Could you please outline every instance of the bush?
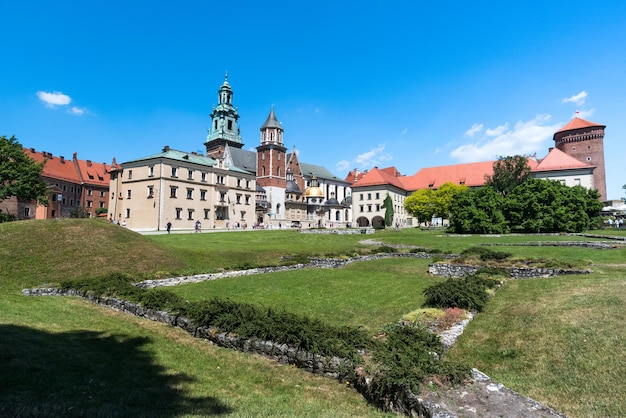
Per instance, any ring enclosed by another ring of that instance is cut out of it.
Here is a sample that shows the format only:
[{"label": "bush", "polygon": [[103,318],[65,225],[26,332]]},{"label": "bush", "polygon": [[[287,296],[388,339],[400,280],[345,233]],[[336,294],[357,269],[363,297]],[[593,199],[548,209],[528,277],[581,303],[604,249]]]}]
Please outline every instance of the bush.
[{"label": "bush", "polygon": [[409,326],[392,325],[385,329],[385,338],[379,342],[372,356],[372,363],[369,368],[372,379],[368,394],[375,400],[390,400],[397,399],[405,391],[409,391],[418,394],[424,379],[436,376],[442,381],[453,383],[461,383],[469,377],[470,369],[464,366],[438,360],[443,353],[443,348],[439,338],[428,329],[421,324]]},{"label": "bush", "polygon": [[500,261],[508,258],[513,255],[510,252],[496,251],[486,247],[478,247],[477,246],[468,248],[461,252],[461,258],[470,258],[478,256],[481,261],[486,261],[495,260]]},{"label": "bush", "polygon": [[396,253],[397,251],[397,249],[393,247],[389,246],[381,246],[374,250],[373,249],[373,253]]},{"label": "bush", "polygon": [[489,298],[487,291],[488,288],[495,286],[495,281],[472,275],[462,278],[451,278],[444,282],[438,283],[428,287],[423,292],[425,299],[424,306],[428,307],[447,308],[458,308],[470,310],[482,311]]}]

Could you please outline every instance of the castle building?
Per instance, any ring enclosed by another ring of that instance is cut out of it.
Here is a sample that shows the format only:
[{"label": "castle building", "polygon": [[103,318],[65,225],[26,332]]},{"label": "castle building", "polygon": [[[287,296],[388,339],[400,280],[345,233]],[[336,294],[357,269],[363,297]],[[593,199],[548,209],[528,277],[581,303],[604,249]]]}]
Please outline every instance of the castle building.
[{"label": "castle building", "polygon": [[600,194],[600,201],[607,201],[606,188],[606,180],[604,156],[604,130],[605,126],[576,117],[554,134],[553,138],[556,148],[570,156],[581,162],[596,167],[593,171],[593,188],[597,189]]}]

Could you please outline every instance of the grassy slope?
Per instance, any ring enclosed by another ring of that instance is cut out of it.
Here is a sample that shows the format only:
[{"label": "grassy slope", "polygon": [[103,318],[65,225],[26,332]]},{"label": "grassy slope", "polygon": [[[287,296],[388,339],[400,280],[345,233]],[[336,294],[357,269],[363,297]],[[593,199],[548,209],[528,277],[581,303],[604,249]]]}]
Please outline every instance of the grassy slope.
[{"label": "grassy slope", "polygon": [[104,222],[80,220],[2,223],[0,226],[0,335],[0,416],[185,416],[205,416],[221,414],[233,416],[384,416],[352,390],[332,380],[315,376],[291,367],[278,366],[264,359],[218,348],[193,338],[183,331],[95,306],[81,300],[66,298],[27,298],[20,295],[21,288],[56,282],[61,279],[117,271],[126,271],[140,276],[157,271],[180,271],[196,267],[183,265],[173,256],[178,250],[169,251],[142,236]]},{"label": "grassy slope", "polygon": [[[19,295],[20,288],[96,272],[123,271],[144,276],[206,272],[225,267],[279,264],[280,255],[353,253],[365,250],[358,243],[364,236],[323,236],[299,234],[292,231],[260,231],[143,237],[110,224],[79,220],[0,224],[0,328],[0,360],[9,371],[28,372],[24,382],[0,383],[0,406],[7,403],[66,408],[73,404],[90,414],[99,411],[127,411],[165,416],[198,415],[209,412],[235,415],[374,416],[379,414],[350,389],[290,368],[273,365],[265,360],[221,350],[189,337],[184,332],[126,316],[68,298],[25,298]],[[626,416],[626,403],[620,394],[626,391],[623,323],[626,310],[626,249],[603,251],[580,248],[528,247],[500,247],[526,257],[556,258],[594,266],[594,275],[508,282],[468,328],[451,354],[477,367],[516,390],[571,416]],[[423,273],[427,262],[420,260],[389,260],[353,264],[342,270],[312,270],[225,280],[179,287],[175,291],[193,300],[218,294],[310,314],[326,320],[365,326],[371,333],[421,304],[421,289],[430,278]],[[435,232],[408,231],[380,231],[366,238],[459,252],[468,246],[486,242],[510,243],[578,239],[564,236],[451,237]],[[81,243],[67,237],[67,230],[89,238]],[[48,358],[60,358],[63,362],[58,369]],[[123,407],[110,400],[120,396]],[[127,370],[144,377],[136,380]],[[33,347],[25,352],[14,347]]]}]

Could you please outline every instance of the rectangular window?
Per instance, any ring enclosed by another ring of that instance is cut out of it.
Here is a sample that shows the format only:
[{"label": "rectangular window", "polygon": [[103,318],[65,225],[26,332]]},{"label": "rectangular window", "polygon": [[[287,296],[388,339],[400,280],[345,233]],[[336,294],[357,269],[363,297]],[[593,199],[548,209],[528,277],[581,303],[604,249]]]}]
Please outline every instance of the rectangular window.
[{"label": "rectangular window", "polygon": [[204,201],[205,199],[206,201],[206,192],[208,191],[204,190],[200,190],[200,200]]},{"label": "rectangular window", "polygon": [[177,187],[175,186],[170,186],[170,197],[172,198],[176,198],[177,196]]},{"label": "rectangular window", "polygon": [[70,193],[74,193],[74,186],[71,186],[70,189]]},{"label": "rectangular window", "polygon": [[93,201],[89,200],[86,201],[87,205],[88,208],[92,208],[93,206]]},{"label": "rectangular window", "polygon": [[224,176],[220,175],[217,175],[217,184],[224,184]]},{"label": "rectangular window", "polygon": [[364,196],[361,192],[360,197],[361,202],[363,199],[364,201]]},{"label": "rectangular window", "polygon": [[360,211],[361,213],[364,212],[364,205],[360,205]]},{"label": "rectangular window", "polygon": [[188,209],[188,220],[193,220],[193,217],[194,209]]},{"label": "rectangular window", "polygon": [[237,187],[241,187],[241,180],[239,177],[237,180]]},{"label": "rectangular window", "polygon": [[581,179],[579,178],[575,178],[574,180],[574,184],[580,186],[581,184]]},{"label": "rectangular window", "polygon": [[246,219],[245,218],[246,211],[241,211],[241,219],[242,221]]},{"label": "rectangular window", "polygon": [[220,207],[216,209],[215,214],[215,219],[218,220],[224,220],[225,218],[226,208]]},{"label": "rectangular window", "polygon": [[372,205],[368,205],[368,212],[371,212],[372,210]]},{"label": "rectangular window", "polygon": [[246,195],[245,198],[245,204],[248,205],[250,204],[250,195]]},{"label": "rectangular window", "polygon": [[130,218],[131,214],[131,210],[130,208],[126,208],[126,218]]},{"label": "rectangular window", "polygon": [[104,208],[105,206],[104,202],[99,202],[99,208]]},{"label": "rectangular window", "polygon": [[105,197],[105,191],[101,191],[99,192],[100,196],[101,197]]},{"label": "rectangular window", "polygon": [[26,217],[30,217],[31,212],[31,208],[27,207],[25,207],[24,210],[24,216]]},{"label": "rectangular window", "polygon": [[88,196],[92,196],[93,194],[93,190],[91,189],[87,189],[87,194]]},{"label": "rectangular window", "polygon": [[128,173],[128,179],[132,179],[132,176],[133,174],[132,170],[129,170]]},{"label": "rectangular window", "polygon": [[209,219],[209,217],[210,209],[204,209],[204,219]]},{"label": "rectangular window", "polygon": [[367,196],[367,200],[371,200],[371,193],[368,193]]},{"label": "rectangular window", "polygon": [[226,192],[220,192],[220,202],[225,202],[226,194]]},{"label": "rectangular window", "polygon": [[237,194],[236,197],[236,202],[237,204],[241,204],[241,199],[242,195],[241,194]]},{"label": "rectangular window", "polygon": [[148,168],[149,172],[148,176],[151,177],[155,176],[154,175],[154,166],[149,166]]},{"label": "rectangular window", "polygon": [[250,187],[250,180],[246,180],[246,188],[249,189]]},{"label": "rectangular window", "polygon": [[149,198],[153,198],[154,196],[154,186],[150,185],[151,186],[147,186],[147,197]]},{"label": "rectangular window", "polygon": [[192,199],[193,189],[191,188],[187,188],[187,199]]},{"label": "rectangular window", "polygon": [[376,204],[376,211],[380,211],[380,204]]},{"label": "rectangular window", "polygon": [[193,170],[189,169],[191,170],[188,170],[188,180],[193,180],[193,172],[194,174]]},{"label": "rectangular window", "polygon": [[181,219],[182,209],[183,208],[177,208],[175,209],[176,213],[176,219],[180,220]]},{"label": "rectangular window", "polygon": [[127,199],[131,199],[132,192],[129,188],[127,191],[127,195],[126,197]]},{"label": "rectangular window", "polygon": [[206,172],[202,172],[201,175],[201,180],[202,182],[206,182],[206,178],[207,174]]},{"label": "rectangular window", "polygon": [[176,178],[177,176],[177,167],[172,167],[171,170],[171,177],[172,177]]},{"label": "rectangular window", "polygon": [[380,197],[378,191],[375,195],[375,197],[377,200],[381,198]]}]

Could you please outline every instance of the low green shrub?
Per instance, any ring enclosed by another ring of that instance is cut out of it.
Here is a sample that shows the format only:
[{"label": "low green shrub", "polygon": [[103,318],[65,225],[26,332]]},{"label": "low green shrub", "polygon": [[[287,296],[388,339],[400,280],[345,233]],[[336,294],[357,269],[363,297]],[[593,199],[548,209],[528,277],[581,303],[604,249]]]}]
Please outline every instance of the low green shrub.
[{"label": "low green shrub", "polygon": [[496,282],[491,279],[485,278],[478,276],[473,275],[460,278],[451,278],[444,282],[438,283],[428,287],[423,292],[425,299],[424,306],[428,307],[449,308],[458,308],[470,310],[482,311],[489,298],[487,289],[495,286]]},{"label": "low green shrub", "polygon": [[398,250],[396,248],[389,246],[381,246],[372,251],[374,253],[396,253]]},{"label": "low green shrub", "polygon": [[461,258],[471,258],[478,257],[482,261],[486,261],[493,260],[500,261],[508,258],[513,255],[510,252],[496,251],[486,247],[473,246],[468,248],[461,252]]},{"label": "low green shrub", "polygon": [[426,378],[437,377],[439,381],[457,384],[466,380],[470,374],[470,368],[461,365],[439,360],[443,353],[443,348],[439,338],[423,325],[418,324],[409,326],[391,325],[386,328],[384,338],[379,341],[372,356],[372,362],[368,367],[368,371],[372,377],[368,395],[375,401],[396,399],[406,390],[418,394]]}]

